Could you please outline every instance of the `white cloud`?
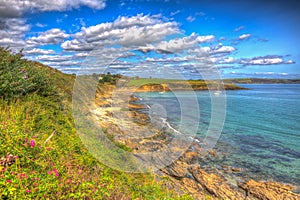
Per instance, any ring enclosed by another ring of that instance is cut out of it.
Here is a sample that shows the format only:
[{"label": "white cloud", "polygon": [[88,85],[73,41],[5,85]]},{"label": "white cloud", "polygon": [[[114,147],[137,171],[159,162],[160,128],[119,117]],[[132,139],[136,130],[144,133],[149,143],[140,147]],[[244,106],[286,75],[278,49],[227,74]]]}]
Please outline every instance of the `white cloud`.
[{"label": "white cloud", "polygon": [[236,59],[232,57],[227,57],[222,59],[218,62],[221,64],[230,64],[238,62],[238,59]]},{"label": "white cloud", "polygon": [[71,60],[73,57],[73,55],[41,55],[34,57],[35,60],[44,61],[58,62]]},{"label": "white cloud", "polygon": [[180,13],[181,11],[180,10],[176,10],[176,11],[170,13],[170,16],[174,16]]},{"label": "white cloud", "polygon": [[160,16],[152,16],[139,14],[139,15],[131,17],[120,17],[113,22],[102,23],[94,26],[87,27],[83,27],[80,32],[76,33],[74,39],[66,41],[60,46],[66,50],[75,51],[82,50],[91,50],[97,46],[116,45],[121,45],[125,47],[134,47],[143,46],[157,42],[161,41],[170,35],[180,32],[177,23],[175,22],[164,21]]},{"label": "white cloud", "polygon": [[199,48],[199,44],[202,43],[211,41],[215,38],[214,37],[213,35],[201,36],[199,36],[195,33],[193,33],[189,36],[188,36],[180,38],[172,39],[168,41],[163,41],[155,45],[154,49],[162,50],[163,51],[177,53],[182,52],[186,50],[195,49]]},{"label": "white cloud", "polygon": [[221,44],[216,45],[218,46],[207,47],[203,47],[202,49],[211,55],[216,54],[230,53],[236,50],[235,49],[235,48],[231,46],[224,46]]},{"label": "white cloud", "polygon": [[39,46],[51,44],[58,44],[62,42],[65,39],[69,37],[70,36],[63,31],[57,28],[54,28],[42,33],[38,36],[37,37],[33,37],[29,38],[26,42],[29,46]]},{"label": "white cloud", "polygon": [[185,19],[189,22],[193,22],[196,18],[192,16],[189,16]]},{"label": "white cloud", "polygon": [[26,24],[26,20],[22,19],[20,19],[10,18],[10,19],[0,20],[0,45],[3,46],[10,46],[11,48],[18,49],[22,48],[25,44],[24,39],[25,33],[29,31],[31,27],[30,25]]},{"label": "white cloud", "polygon": [[86,6],[95,9],[99,10],[105,8],[105,1],[103,0],[57,0],[49,2],[48,0],[0,0],[0,17],[18,17],[25,13],[25,12],[37,10],[40,11],[64,11],[73,9],[77,9],[81,6]]},{"label": "white cloud", "polygon": [[53,50],[48,50],[36,48],[28,50],[26,50],[23,52],[26,54],[55,54],[57,53]]},{"label": "white cloud", "polygon": [[239,40],[243,40],[251,37],[251,34],[243,34],[239,36]]},{"label": "white cloud", "polygon": [[203,12],[196,12],[195,15],[198,16],[205,16],[207,14]]},{"label": "white cloud", "polygon": [[237,32],[244,29],[246,27],[243,26],[241,26],[236,28],[235,27],[234,32]]},{"label": "white cloud", "polygon": [[294,64],[295,62],[291,60],[286,61],[281,57],[283,56],[275,55],[273,56],[263,56],[251,58],[246,58],[240,59],[240,64],[247,65],[267,65],[284,64]]},{"label": "white cloud", "polygon": [[35,26],[42,28],[48,26],[46,24],[36,23]]}]

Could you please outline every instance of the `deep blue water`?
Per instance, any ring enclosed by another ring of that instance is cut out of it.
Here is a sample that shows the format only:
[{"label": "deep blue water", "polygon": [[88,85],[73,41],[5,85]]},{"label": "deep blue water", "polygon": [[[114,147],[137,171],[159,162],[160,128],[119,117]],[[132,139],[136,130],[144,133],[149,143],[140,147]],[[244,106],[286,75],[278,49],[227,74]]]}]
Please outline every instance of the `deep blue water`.
[{"label": "deep blue water", "polygon": [[[201,164],[217,166],[228,165],[243,168],[243,173],[252,178],[280,181],[300,185],[300,85],[292,84],[257,84],[246,85],[245,83],[244,87],[252,89],[246,90],[226,91],[226,117],[222,132],[217,144],[214,148],[219,152],[223,152],[227,155],[221,159]],[[191,126],[196,123],[195,114],[200,115],[199,128],[197,133],[199,137],[205,135],[209,125],[211,117],[211,97],[209,91],[197,91],[196,93],[186,92],[176,92],[176,97],[172,92],[160,93],[138,93],[145,103],[151,106],[156,105],[160,105],[160,110],[163,106],[164,112],[162,117],[166,118],[175,128],[179,128],[182,111],[182,107],[180,103],[180,99],[188,99],[195,93],[201,113],[196,112],[197,105],[192,104],[184,107],[190,120],[185,121],[184,132],[188,133]]]}]

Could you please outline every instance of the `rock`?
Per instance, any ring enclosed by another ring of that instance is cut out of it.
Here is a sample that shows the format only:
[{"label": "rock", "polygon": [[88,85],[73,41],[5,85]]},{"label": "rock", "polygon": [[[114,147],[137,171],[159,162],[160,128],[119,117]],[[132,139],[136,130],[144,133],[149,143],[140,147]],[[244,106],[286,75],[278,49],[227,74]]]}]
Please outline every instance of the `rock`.
[{"label": "rock", "polygon": [[182,178],[186,176],[187,170],[188,165],[185,162],[177,161],[175,162],[174,162],[170,165],[166,167],[163,169],[161,170],[165,173],[173,177]]},{"label": "rock", "polygon": [[209,150],[208,153],[213,156],[216,157],[217,157],[217,152],[214,150]]},{"label": "rock", "polygon": [[139,104],[128,104],[128,108],[131,109],[145,109],[146,107],[146,106]]},{"label": "rock", "polygon": [[265,182],[261,181],[249,180],[250,181],[239,184],[239,188],[240,187],[246,191],[246,195],[252,197],[262,200],[271,200],[286,199],[293,200],[300,199],[300,195],[298,194],[293,193],[292,190],[294,189],[292,186],[279,183],[275,182]]},{"label": "rock", "polygon": [[236,189],[231,188],[222,177],[221,177],[216,174],[211,173],[211,174],[208,173],[203,169],[198,166],[192,166],[188,168],[188,170],[199,184],[206,190],[211,194],[218,198],[225,199],[245,199],[243,194],[235,188]]},{"label": "rock", "polygon": [[198,183],[194,180],[189,178],[183,178],[182,180],[182,184],[184,187],[194,199],[205,199],[205,189]]},{"label": "rock", "polygon": [[190,151],[186,152],[183,156],[181,156],[180,160],[187,163],[188,164],[192,164],[197,162],[199,158],[199,156],[196,152]]},{"label": "rock", "polygon": [[129,99],[129,102],[134,102],[138,100],[139,100],[139,98],[133,95],[131,95]]},{"label": "rock", "polygon": [[232,172],[236,172],[237,173],[242,171],[242,168],[231,167]]},{"label": "rock", "polygon": [[133,118],[133,121],[141,125],[145,125],[149,124],[151,120],[149,116],[146,114],[139,112],[135,111],[131,111],[129,112],[129,116],[132,120]]}]

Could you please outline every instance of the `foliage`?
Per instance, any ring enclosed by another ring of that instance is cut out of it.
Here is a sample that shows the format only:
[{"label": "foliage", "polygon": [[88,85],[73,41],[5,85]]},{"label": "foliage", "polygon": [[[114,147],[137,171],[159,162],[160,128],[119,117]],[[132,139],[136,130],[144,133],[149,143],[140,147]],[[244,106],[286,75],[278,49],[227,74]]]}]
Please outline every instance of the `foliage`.
[{"label": "foliage", "polygon": [[122,76],[118,74],[112,74],[109,72],[106,74],[104,74],[100,76],[100,78],[99,83],[103,84],[105,83],[116,84],[117,82]]},{"label": "foliage", "polygon": [[1,56],[0,65],[0,96],[3,96],[8,99],[12,98],[16,98],[30,93],[35,93],[44,96],[56,95],[56,92],[51,81],[47,76],[46,71],[37,66],[33,65],[29,62],[24,59],[21,51],[16,54],[11,54],[9,50],[7,49],[0,48],[0,58]]}]

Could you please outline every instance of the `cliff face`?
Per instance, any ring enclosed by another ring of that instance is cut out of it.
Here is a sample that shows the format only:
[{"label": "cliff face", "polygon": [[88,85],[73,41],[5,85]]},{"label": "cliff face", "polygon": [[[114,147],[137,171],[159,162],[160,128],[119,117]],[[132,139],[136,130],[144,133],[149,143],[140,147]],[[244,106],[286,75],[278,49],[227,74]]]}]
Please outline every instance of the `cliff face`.
[{"label": "cliff face", "polygon": [[136,88],[136,92],[161,92],[170,91],[170,89],[169,89],[167,84],[147,84],[145,85],[144,85],[140,87],[137,90]]}]

